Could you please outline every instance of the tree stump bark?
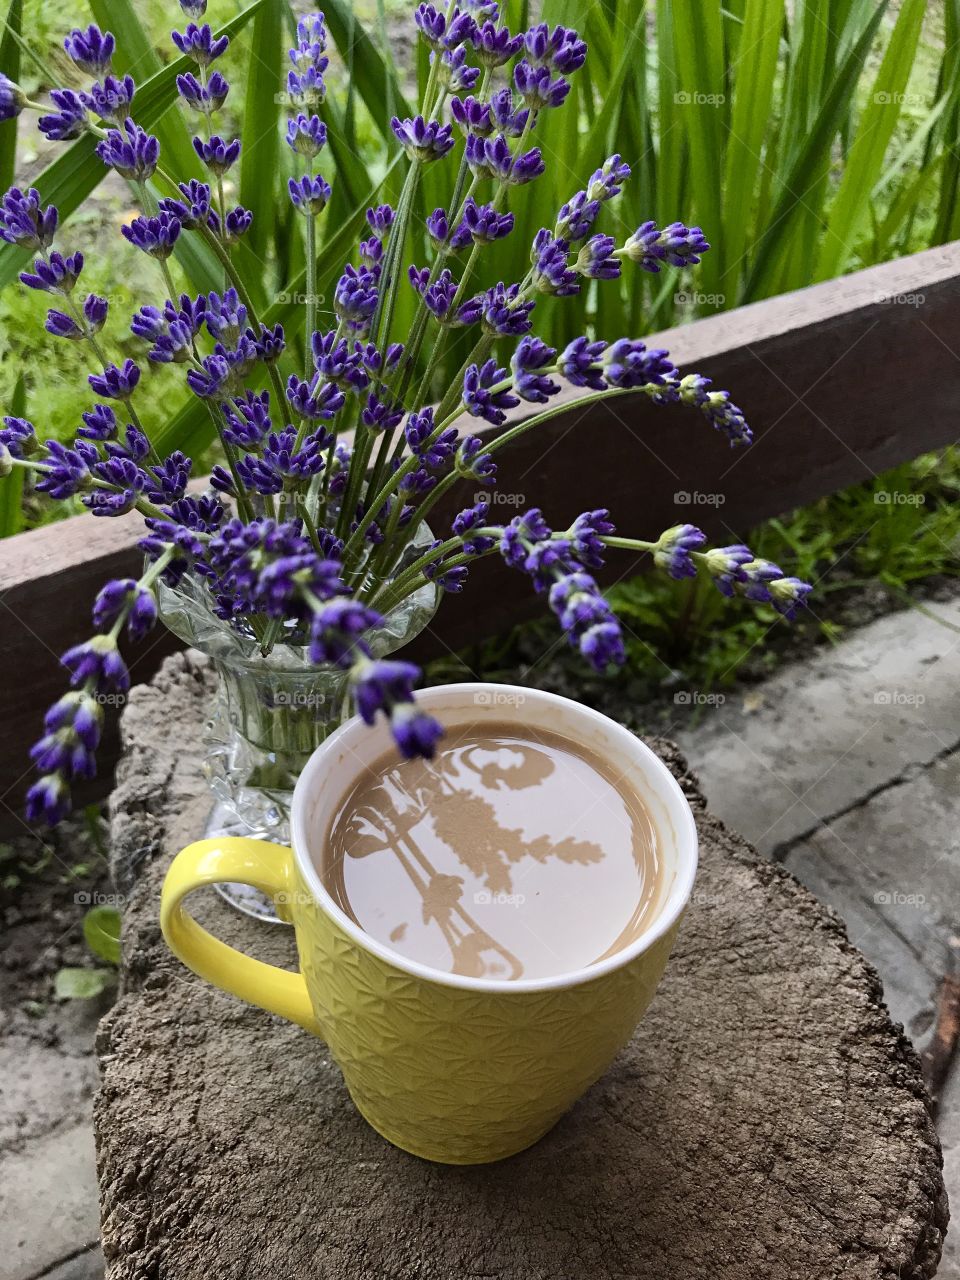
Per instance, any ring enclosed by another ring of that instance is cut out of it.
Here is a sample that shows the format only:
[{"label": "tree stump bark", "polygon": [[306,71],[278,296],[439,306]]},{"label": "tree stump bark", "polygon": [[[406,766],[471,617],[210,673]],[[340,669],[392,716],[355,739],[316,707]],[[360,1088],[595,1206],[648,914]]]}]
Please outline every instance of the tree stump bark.
[{"label": "tree stump bark", "polygon": [[[113,836],[121,875],[144,862],[124,914],[123,996],[101,1025],[98,1044],[103,1080],[95,1111],[108,1280],[646,1280],[917,1280],[935,1275],[948,1215],[939,1150],[913,1048],[887,1015],[878,976],[848,941],[842,924],[781,868],[766,862],[711,816],[676,747],[656,741],[698,815],[702,863],[695,895],[659,993],[630,1046],[586,1097],[535,1148],[497,1165],[461,1168],[430,1165],[391,1148],[357,1115],[322,1041],[207,986],[167,953],[157,924],[159,889],[170,857],[201,830],[209,803],[199,773],[201,724],[213,681],[202,659],[190,654],[170,657],[152,684],[134,690],[123,718],[125,749],[113,802]],[[221,938],[274,963],[295,963],[291,936],[239,918],[211,895],[197,913]]]}]

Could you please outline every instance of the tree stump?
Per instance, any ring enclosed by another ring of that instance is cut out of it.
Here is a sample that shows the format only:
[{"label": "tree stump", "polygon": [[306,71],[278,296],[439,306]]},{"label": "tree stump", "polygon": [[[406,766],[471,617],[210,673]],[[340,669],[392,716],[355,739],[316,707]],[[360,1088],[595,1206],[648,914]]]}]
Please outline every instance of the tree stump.
[{"label": "tree stump", "polygon": [[[676,747],[656,741],[698,815],[702,863],[695,895],[659,993],[632,1042],[609,1071],[547,1137],[525,1153],[497,1165],[460,1168],[424,1163],[389,1146],[357,1114],[322,1041],[205,985],[167,952],[157,922],[160,885],[169,859],[201,830],[209,803],[199,771],[201,725],[212,682],[202,658],[183,653],[168,659],[151,685],[135,689],[123,717],[125,749],[113,802],[113,833],[121,874],[144,862],[124,914],[123,996],[101,1025],[98,1043],[103,1082],[95,1107],[107,1280],[637,1280],[914,1280],[935,1275],[948,1215],[939,1148],[912,1047],[887,1014],[878,977],[848,941],[842,923],[782,869],[764,860],[711,816]],[[211,894],[197,914],[220,937],[267,960],[292,966],[295,952],[289,932],[240,919]]]}]

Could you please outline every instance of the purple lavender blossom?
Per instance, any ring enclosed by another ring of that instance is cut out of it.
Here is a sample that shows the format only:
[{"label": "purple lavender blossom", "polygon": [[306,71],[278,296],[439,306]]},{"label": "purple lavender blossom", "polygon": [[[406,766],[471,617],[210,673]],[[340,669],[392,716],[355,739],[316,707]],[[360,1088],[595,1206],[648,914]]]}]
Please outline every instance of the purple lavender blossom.
[{"label": "purple lavender blossom", "polygon": [[661,536],[652,554],[656,565],[667,572],[671,578],[680,579],[697,576],[697,569],[691,555],[692,551],[698,551],[706,543],[706,534],[691,524],[681,524],[666,530]]},{"label": "purple lavender blossom", "polygon": [[387,659],[376,660],[364,659],[353,668],[351,683],[358,712],[368,725],[372,725],[380,711],[389,718],[394,737],[403,754],[409,758],[421,755],[429,757],[433,755],[436,743],[443,732],[438,723],[417,710],[413,698],[413,686],[420,677],[420,669],[412,663]]},{"label": "purple lavender blossom", "polygon": [[[235,243],[245,235],[253,223],[253,213],[242,206],[237,206],[226,213],[226,238],[229,243]],[[219,221],[216,214],[212,212],[210,216],[213,220],[212,229],[216,232],[219,228]]]},{"label": "purple lavender blossom", "polygon": [[383,616],[352,598],[337,597],[330,600],[324,607],[313,614],[311,622],[310,660],[318,664],[333,664],[347,671],[362,650],[358,643],[366,631],[384,624]]},{"label": "purple lavender blossom", "polygon": [[143,639],[154,626],[157,619],[157,607],[152,593],[132,579],[118,579],[108,582],[98,595],[93,608],[93,625],[99,631],[109,630],[125,615],[129,636],[135,641]]},{"label": "purple lavender blossom", "polygon": [[290,376],[287,387],[287,397],[293,409],[303,418],[313,421],[330,420],[343,407],[345,400],[343,392],[334,382],[322,382],[319,373],[309,383],[300,380],[294,375]]},{"label": "purple lavender blossom", "polygon": [[139,217],[128,225],[124,225],[121,229],[123,236],[135,247],[155,258],[163,260],[170,256],[181,233],[182,225],[176,217],[165,211],[161,211],[156,217]]},{"label": "purple lavender blossom", "polygon": [[710,247],[699,227],[688,228],[684,223],[676,222],[661,230],[654,221],[650,220],[642,224],[627,241],[620,252],[648,272],[659,273],[663,261],[679,267],[698,264],[702,256]]},{"label": "purple lavender blossom", "polygon": [[532,64],[551,68],[558,73],[568,75],[581,68],[586,60],[587,46],[575,30],[557,25],[551,30],[546,23],[540,23],[529,30],[524,36],[524,44],[527,57]]},{"label": "purple lavender blossom", "polygon": [[208,169],[220,178],[229,171],[239,158],[241,150],[241,141],[237,139],[227,142],[217,134],[207,140],[195,135],[192,141],[195,152]]},{"label": "purple lavender blossom", "polygon": [[710,549],[703,554],[702,562],[717,588],[728,598],[735,594],[735,583],[743,581],[742,566],[754,560],[753,552],[742,543],[729,546]]},{"label": "purple lavender blossom", "polygon": [[93,77],[100,77],[109,72],[112,58],[115,48],[115,39],[111,32],[103,33],[97,25],[91,23],[86,30],[75,29],[64,39],[64,47],[68,55],[80,69]]},{"label": "purple lavender blossom", "polygon": [[57,108],[56,112],[42,115],[38,121],[39,130],[51,140],[64,141],[75,139],[85,131],[87,124],[87,108],[83,96],[69,89],[53,89],[49,95]]},{"label": "purple lavender blossom", "polygon": [[605,390],[607,386],[600,363],[607,344],[602,341],[589,342],[586,337],[579,337],[571,342],[561,354],[557,363],[560,374],[574,386],[587,387],[599,391]]},{"label": "purple lavender blossom", "polygon": [[610,512],[605,509],[597,509],[580,514],[566,533],[579,562],[589,568],[600,569],[605,562],[606,549],[601,539],[615,533],[615,525],[609,520]]},{"label": "purple lavender blossom", "polygon": [[446,29],[446,20],[444,15],[438,11],[434,5],[429,3],[420,3],[414,13],[414,23],[426,43],[435,49],[439,48]]},{"label": "purple lavender blossom", "polygon": [[26,104],[26,99],[21,87],[0,72],[0,122],[8,121],[16,118],[21,114]]},{"label": "purple lavender blossom", "polygon": [[500,282],[480,296],[483,328],[489,333],[500,336],[519,337],[529,332],[532,326],[530,315],[536,305],[535,300],[520,300],[520,286],[515,284],[508,287]]},{"label": "purple lavender blossom", "polygon": [[463,220],[464,227],[475,244],[489,244],[506,237],[513,230],[515,218],[513,213],[499,213],[493,205],[478,205],[472,196],[468,198],[464,205]]},{"label": "purple lavender blossom", "polygon": [[47,259],[39,258],[35,261],[33,272],[22,272],[19,277],[22,283],[32,289],[65,295],[72,292],[83,269],[84,257],[78,252],[65,258],[58,251],[52,251]]},{"label": "purple lavender blossom", "polygon": [[373,208],[369,208],[366,213],[366,220],[372,232],[379,240],[384,241],[388,238],[390,229],[392,227],[395,215],[391,205],[384,204]]},{"label": "purple lavender blossom", "polygon": [[43,210],[39,192],[34,187],[25,192],[14,186],[5,194],[0,202],[0,238],[32,252],[43,252],[52,244],[59,220],[58,210],[52,204]]},{"label": "purple lavender blossom", "polygon": [[152,177],[156,170],[159,158],[160,148],[158,139],[148,134],[131,120],[127,119],[123,126],[123,132],[117,129],[110,130],[104,140],[97,146],[96,153],[107,166],[112,168],[123,177],[135,182],[143,182]]},{"label": "purple lavender blossom", "polygon": [[0,430],[0,445],[7,449],[10,455],[15,458],[21,459],[36,452],[39,446],[34,425],[26,419],[6,415],[3,419],[3,426]]},{"label": "purple lavender blossom", "polygon": [[714,428],[725,434],[732,446],[748,444],[752,441],[753,434],[741,411],[730,399],[729,391],[710,391],[711,380],[692,373],[681,379],[677,385],[677,392],[681,402],[698,407]]},{"label": "purple lavender blossom", "polygon": [[81,95],[84,104],[89,111],[99,119],[120,126],[129,115],[136,91],[136,85],[130,74],[120,78],[109,74],[102,82],[96,81],[87,93]]},{"label": "purple lavender blossom", "polygon": [[[517,406],[521,401],[510,392],[507,370],[498,367],[495,359],[491,358],[481,367],[475,364],[470,365],[464,376],[463,404],[470,414],[498,426],[506,420],[506,411]],[[505,382],[506,386],[500,387]]]},{"label": "purple lavender blossom", "polygon": [[552,364],[557,354],[556,350],[535,337],[528,336],[523,338],[516,348],[511,360],[514,390],[521,399],[534,403],[546,403],[549,397],[559,393],[561,387],[542,371],[545,367]]},{"label": "purple lavender blossom", "polygon": [[582,248],[575,263],[575,270],[586,278],[597,279],[618,279],[621,273],[619,260],[613,254],[617,244],[612,236],[598,234],[591,237]]},{"label": "purple lavender blossom", "polygon": [[193,230],[206,225],[211,211],[211,190],[209,184],[194,179],[187,183],[178,185],[183,199],[163,198],[158,203],[159,210],[177,218],[185,230]]},{"label": "purple lavender blossom", "polygon": [[549,602],[571,644],[578,647],[594,668],[602,672],[612,665],[624,665],[625,655],[619,623],[600,591],[598,584],[590,575],[580,570],[559,577],[549,591]]},{"label": "purple lavender blossom", "polygon": [[140,379],[140,370],[133,360],[128,358],[124,362],[122,366],[110,365],[105,368],[102,374],[93,374],[89,376],[88,381],[95,394],[104,399],[113,399],[126,400],[130,398]]},{"label": "purple lavender blossom", "polygon": [[472,134],[483,137],[489,136],[493,131],[493,121],[490,105],[472,96],[461,100],[457,95],[450,99],[451,115],[463,134],[467,136]]},{"label": "purple lavender blossom", "polygon": [[474,480],[482,485],[495,485],[497,467],[490,452],[483,452],[484,441],[479,436],[468,436],[461,442],[456,455],[456,470],[461,476]]},{"label": "purple lavender blossom", "polygon": [[535,238],[532,251],[533,260],[533,283],[536,290],[555,296],[572,296],[578,294],[581,288],[576,271],[569,266],[569,247],[566,241],[554,239],[548,230],[542,228]]},{"label": "purple lavender blossom", "polygon": [[663,387],[677,373],[665,349],[648,349],[641,340],[621,339],[608,347],[603,357],[604,378],[610,387],[625,389],[652,386]]},{"label": "purple lavender blossom", "polygon": [[473,174],[479,177],[487,176],[509,185],[524,185],[540,177],[545,170],[540,150],[535,148],[515,157],[505,136],[501,133],[492,138],[485,138],[472,134],[467,138],[466,157],[467,163]]},{"label": "purple lavender blossom", "polygon": [[[439,80],[448,92],[453,93],[468,92],[476,86],[481,74],[481,70],[466,63],[466,46],[460,45],[453,49],[446,50],[439,55]],[[438,55],[432,54],[435,59]]]},{"label": "purple lavender blossom", "polygon": [[298,180],[290,177],[288,185],[291,200],[296,208],[305,214],[316,215],[322,213],[332,193],[330,185],[319,175],[312,176],[306,175]]},{"label": "purple lavender blossom", "polygon": [[96,404],[92,410],[84,412],[81,416],[84,424],[77,432],[79,438],[101,442],[115,439],[117,435],[117,422],[116,415],[112,407],[106,404]]},{"label": "purple lavender blossom", "polygon": [[334,311],[338,318],[355,332],[365,332],[375,311],[378,297],[377,280],[373,273],[364,268],[356,269],[348,263],[336,286],[334,298]]},{"label": "purple lavender blossom", "polygon": [[297,116],[289,120],[286,138],[288,144],[295,154],[303,155],[311,159],[316,157],[324,148],[327,138],[327,128],[316,113],[308,116],[301,111]]},{"label": "purple lavender blossom", "polygon": [[530,109],[515,101],[513,92],[508,85],[491,94],[490,107],[493,125],[506,137],[519,138],[523,133],[530,118]]},{"label": "purple lavender blossom", "polygon": [[454,144],[451,126],[433,122],[427,122],[420,114],[414,118],[402,120],[394,116],[391,121],[391,128],[410,158],[423,163],[429,163],[441,159],[450,151]]},{"label": "purple lavender blossom", "polygon": [[558,107],[563,104],[570,90],[570,82],[561,77],[553,78],[550,69],[546,66],[533,66],[524,59],[519,62],[514,69],[513,83],[528,108],[533,111]]},{"label": "purple lavender blossom", "polygon": [[181,53],[189,57],[201,67],[207,67],[225,52],[230,42],[226,35],[215,40],[210,24],[199,25],[194,22],[190,22],[183,33],[175,31],[171,33],[172,41]]},{"label": "purple lavender blossom", "polygon": [[462,511],[457,515],[452,523],[451,530],[454,535],[465,539],[462,550],[467,554],[480,555],[493,548],[496,541],[494,537],[487,535],[468,537],[473,531],[486,527],[489,521],[489,505],[487,497],[484,495],[477,500],[473,506]]},{"label": "purple lavender blossom", "polygon": [[188,106],[205,114],[212,114],[222,108],[229,94],[230,84],[219,71],[214,71],[205,84],[190,71],[177,77],[177,86],[180,96]]},{"label": "purple lavender blossom", "polygon": [[524,44],[522,35],[512,36],[507,27],[498,27],[495,22],[488,20],[480,26],[476,26],[471,38],[471,42],[479,60],[485,67],[494,68],[503,65],[512,59]]}]

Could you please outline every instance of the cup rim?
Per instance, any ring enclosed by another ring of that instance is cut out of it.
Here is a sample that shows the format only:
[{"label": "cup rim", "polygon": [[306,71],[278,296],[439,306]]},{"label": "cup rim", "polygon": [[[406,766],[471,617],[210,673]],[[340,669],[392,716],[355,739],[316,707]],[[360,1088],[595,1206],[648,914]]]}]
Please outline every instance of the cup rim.
[{"label": "cup rim", "polygon": [[575,700],[542,690],[490,682],[465,682],[418,689],[417,704],[426,711],[436,704],[475,698],[478,693],[510,696],[522,691],[525,698],[568,710],[611,736],[625,754],[632,755],[666,807],[675,833],[676,873],[656,919],[642,935],[616,954],[591,965],[545,977],[524,979],[478,978],[438,970],[401,954],[364,931],[330,896],[308,852],[305,813],[307,800],[324,776],[327,759],[336,753],[343,739],[362,731],[371,732],[358,715],[345,722],[313,752],[296,783],[291,808],[291,841],[294,859],[315,903],[361,948],[398,969],[424,981],[481,993],[521,994],[564,989],[595,980],[631,963],[671,930],[690,901],[698,864],[698,836],[694,816],[682,789],[666,765],[640,738],[611,718]]}]

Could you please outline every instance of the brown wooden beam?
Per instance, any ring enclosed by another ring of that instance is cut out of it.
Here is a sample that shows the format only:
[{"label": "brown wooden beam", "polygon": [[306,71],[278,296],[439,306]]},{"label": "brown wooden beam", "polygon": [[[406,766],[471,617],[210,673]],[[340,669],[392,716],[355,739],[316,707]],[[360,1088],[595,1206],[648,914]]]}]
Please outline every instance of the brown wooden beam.
[{"label": "brown wooden beam", "polygon": [[[623,532],[646,538],[688,519],[722,540],[739,540],[755,523],[865,479],[957,438],[960,415],[960,246],[958,242],[655,335],[650,345],[666,346],[681,369],[700,371],[733,393],[757,435],[752,448],[732,451],[693,409],[654,407],[642,394],[579,407],[580,394],[565,393],[569,410],[516,442],[500,459],[498,510],[512,515],[516,504],[539,505],[555,527],[591,507],[609,507]],[[89,632],[89,608],[100,584],[108,577],[138,572],[137,521],[98,520],[84,515],[0,542],[0,668],[5,674],[0,701],[5,734],[0,742],[0,831],[17,830],[30,742],[36,735],[43,709],[64,687],[58,655]],[[492,559],[476,567],[468,592],[449,598],[416,648],[425,658],[501,632],[539,607],[525,579]],[[177,642],[162,634],[130,656],[135,680],[147,679]],[[464,487],[435,513],[438,531],[473,495]],[[108,791],[117,738],[107,738],[103,774],[89,795]],[[623,554],[611,560],[608,580],[624,577],[641,566]]]}]

